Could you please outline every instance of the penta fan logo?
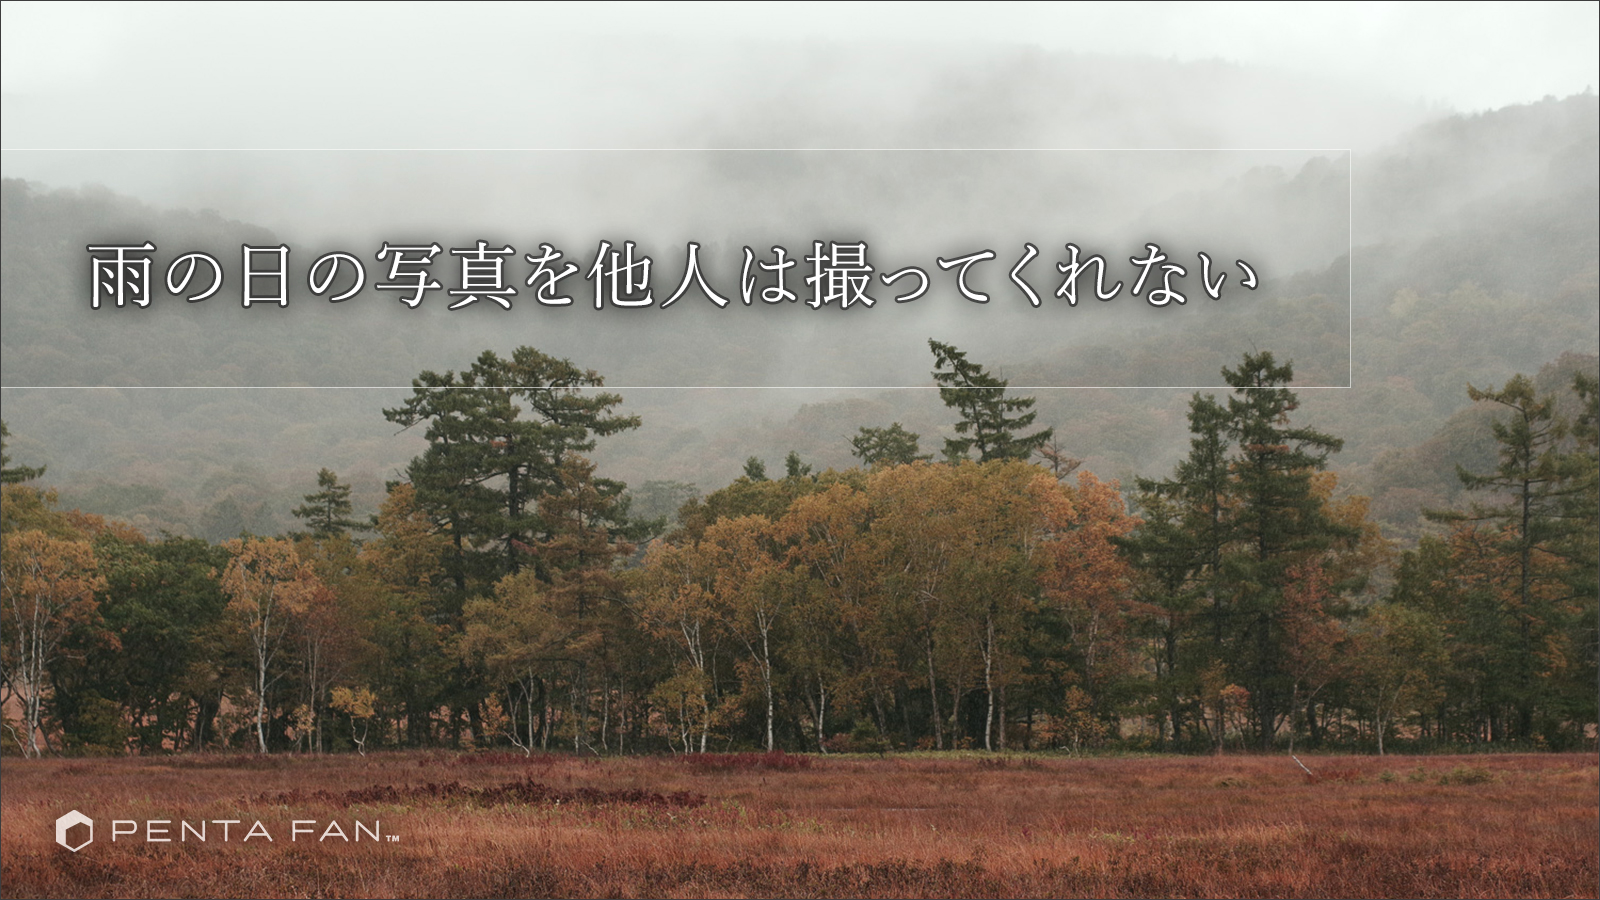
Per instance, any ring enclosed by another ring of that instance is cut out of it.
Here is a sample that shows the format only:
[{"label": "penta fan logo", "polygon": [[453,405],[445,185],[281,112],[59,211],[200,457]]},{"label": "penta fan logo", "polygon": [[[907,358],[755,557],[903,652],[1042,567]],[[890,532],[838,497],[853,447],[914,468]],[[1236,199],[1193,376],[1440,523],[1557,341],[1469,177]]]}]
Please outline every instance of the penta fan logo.
[{"label": "penta fan logo", "polygon": [[55,825],[56,842],[70,851],[76,852],[93,841],[93,820],[75,809],[57,818]]},{"label": "penta fan logo", "polygon": [[[282,836],[283,824],[274,824],[271,828],[261,820],[246,821],[237,819],[198,820],[149,819],[141,820],[112,818],[110,822],[109,842],[116,845],[120,837],[124,842],[161,843],[206,843],[209,839],[214,843],[248,842],[257,838],[271,844],[275,839],[272,828],[279,828],[278,837]],[[395,843],[400,836],[383,833],[381,821],[350,820],[346,822],[297,819],[288,822],[288,841],[298,843],[303,841],[357,843],[365,841]],[[94,820],[75,809],[55,820],[56,842],[74,854],[94,841]]]}]

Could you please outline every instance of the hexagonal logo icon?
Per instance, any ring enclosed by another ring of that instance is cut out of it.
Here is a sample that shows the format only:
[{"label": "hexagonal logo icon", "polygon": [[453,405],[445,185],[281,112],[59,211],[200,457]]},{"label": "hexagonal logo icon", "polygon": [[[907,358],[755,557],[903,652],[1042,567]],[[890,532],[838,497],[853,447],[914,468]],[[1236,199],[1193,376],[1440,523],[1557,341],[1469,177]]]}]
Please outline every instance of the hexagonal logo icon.
[{"label": "hexagonal logo icon", "polygon": [[57,843],[75,853],[93,841],[93,820],[75,809],[57,818],[55,825]]}]

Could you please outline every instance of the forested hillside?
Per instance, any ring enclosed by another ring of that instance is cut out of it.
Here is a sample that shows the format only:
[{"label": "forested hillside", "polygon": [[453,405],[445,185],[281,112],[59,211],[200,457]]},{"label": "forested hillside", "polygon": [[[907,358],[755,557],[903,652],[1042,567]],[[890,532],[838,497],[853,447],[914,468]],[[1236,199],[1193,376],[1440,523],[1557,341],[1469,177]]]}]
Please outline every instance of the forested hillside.
[{"label": "forested hillside", "polygon": [[[1352,184],[1354,259],[1334,259],[1276,283],[1245,305],[1183,309],[1181,319],[1123,316],[1097,331],[1038,329],[989,309],[1006,351],[963,343],[1019,385],[1183,384],[1194,373],[1214,374],[1253,345],[1293,360],[1300,384],[1354,386],[1306,393],[1307,410],[1348,442],[1336,465],[1349,485],[1373,494],[1380,521],[1398,534],[1415,533],[1417,504],[1383,496],[1387,482],[1371,468],[1380,455],[1423,445],[1468,403],[1464,384],[1500,383],[1516,372],[1536,372],[1566,352],[1591,353],[1597,336],[1596,102],[1586,96],[1440,121],[1356,161]],[[209,214],[157,211],[101,191],[62,191],[10,181],[4,191],[3,373],[6,385],[401,385],[415,371],[447,368],[491,345],[504,354],[528,339],[501,335],[483,319],[431,317],[422,324],[377,306],[302,304],[273,320],[212,303],[153,306],[134,315],[87,317],[85,256],[66,235],[141,236],[160,246],[210,248],[225,261],[242,242],[269,243],[275,235]],[[152,534],[162,529],[214,539],[289,528],[286,510],[324,464],[353,479],[359,509],[369,515],[416,444],[372,414],[400,392],[316,391],[8,391],[5,400],[17,447],[51,465],[56,485],[75,506],[133,520]],[[860,427],[899,422],[928,435],[950,427],[931,393],[839,391],[622,391],[644,426],[599,451],[606,470],[637,488],[651,481],[688,483],[707,491],[735,476],[752,453],[774,464],[792,449],[821,467],[849,465],[848,438]],[[533,345],[605,372],[614,385],[695,384],[709,375],[736,384],[876,383],[887,372],[916,386],[926,338],[955,338],[923,319],[873,319],[873,353],[829,339],[830,329],[865,327],[753,316],[710,319],[718,311],[704,303],[664,332],[570,320]],[[1181,445],[1184,391],[1039,391],[1040,413],[1067,450],[1103,476],[1127,479],[1172,465]],[[1227,190],[1279,207],[1317,190],[1318,176],[1265,173]],[[809,356],[798,368],[774,372],[773,361],[797,353],[773,339],[795,333]],[[1183,201],[1199,210],[1228,205],[1228,197],[1198,197]]]},{"label": "forested hillside", "polygon": [[[404,310],[387,297],[242,309],[236,298],[90,311],[87,241],[152,242],[168,253],[202,249],[235,266],[241,245],[312,242],[212,212],[161,208],[102,189],[4,181],[0,356],[6,430],[3,631],[7,752],[158,752],[224,746],[270,751],[449,745],[567,748],[578,752],[1140,747],[1593,747],[1596,718],[1596,344],[1600,337],[1600,104],[1589,94],[1425,123],[1366,153],[1322,153],[1217,178],[1226,161],[1175,156],[1161,183],[1102,198],[1072,180],[1127,177],[1111,157],[911,154],[857,162],[834,179],[826,152],[651,158],[621,179],[630,188],[681,176],[700,206],[669,210],[674,194],[563,199],[579,226],[636,227],[608,218],[635,201],[663,222],[657,241],[699,239],[727,290],[744,241],[807,247],[830,215],[888,209],[871,239],[883,255],[1001,249],[975,284],[1006,302],[972,303],[936,265],[928,304],[811,310],[802,304],[603,311],[538,307]],[[1091,233],[1113,261],[1147,239],[1264,261],[1262,283],[1180,305],[1024,303],[1006,278],[1015,246]],[[349,218],[315,224],[361,246],[382,236],[356,201]],[[581,158],[528,175],[544,188],[611,162]],[[466,247],[475,201],[464,197],[438,236]],[[669,293],[682,261],[660,248],[656,289]],[[1014,209],[978,195],[1009,189]]]}]

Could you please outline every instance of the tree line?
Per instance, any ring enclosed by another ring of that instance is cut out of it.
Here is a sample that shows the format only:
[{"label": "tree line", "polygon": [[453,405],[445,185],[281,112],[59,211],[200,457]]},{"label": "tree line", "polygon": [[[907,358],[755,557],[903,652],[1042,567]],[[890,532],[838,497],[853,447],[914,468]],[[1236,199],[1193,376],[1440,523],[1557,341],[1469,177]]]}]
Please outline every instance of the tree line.
[{"label": "tree line", "polygon": [[1035,420],[1032,402],[951,345],[930,341],[939,396],[958,418],[937,463],[899,423],[861,430],[850,443],[862,467],[816,473],[792,452],[777,479],[753,456],[743,477],[657,521],[631,516],[626,485],[600,476],[586,455],[604,438],[639,426],[598,374],[524,346],[505,358],[487,351],[465,370],[420,373],[409,398],[382,415],[428,441],[367,522],[353,517],[348,486],[326,468],[298,510],[302,532],[220,542],[146,534],[106,518],[58,508],[39,468],[5,465],[0,631],[6,752],[167,752],[216,747],[317,752],[442,745],[605,753],[779,749],[809,752],[1126,747],[1180,750],[1499,744],[1554,748],[1593,745],[1596,714],[1597,429],[1595,379],[1578,374],[1563,405],[1518,375],[1498,390],[1469,389],[1472,399],[1496,406],[1497,469],[1459,474],[1479,503],[1429,514],[1434,526],[1418,546],[1400,553],[1367,518],[1366,498],[1341,495],[1327,463],[1342,442],[1298,421],[1292,367],[1261,352],[1222,372],[1232,393],[1191,397],[1189,452],[1168,477],[1121,486],[1084,471]]}]

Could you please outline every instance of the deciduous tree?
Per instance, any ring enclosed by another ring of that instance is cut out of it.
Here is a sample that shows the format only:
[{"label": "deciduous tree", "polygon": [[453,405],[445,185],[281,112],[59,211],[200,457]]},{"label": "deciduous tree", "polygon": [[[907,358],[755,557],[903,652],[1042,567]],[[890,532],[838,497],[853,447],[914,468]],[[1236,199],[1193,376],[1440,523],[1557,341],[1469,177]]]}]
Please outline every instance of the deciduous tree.
[{"label": "deciduous tree", "polygon": [[52,668],[60,662],[60,645],[74,627],[96,616],[95,594],[105,588],[92,547],[86,540],[56,537],[39,530],[19,530],[1,534],[0,599],[0,645],[3,649],[4,682],[17,699],[22,713],[22,733],[12,735],[25,756],[40,756],[40,740],[46,693]]},{"label": "deciduous tree", "polygon": [[268,690],[283,674],[278,665],[293,621],[305,612],[322,585],[299,555],[292,543],[286,540],[249,538],[224,542],[230,558],[221,578],[222,589],[229,599],[228,612],[249,643],[254,662],[255,726],[259,753],[267,752],[266,720]]}]

